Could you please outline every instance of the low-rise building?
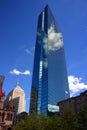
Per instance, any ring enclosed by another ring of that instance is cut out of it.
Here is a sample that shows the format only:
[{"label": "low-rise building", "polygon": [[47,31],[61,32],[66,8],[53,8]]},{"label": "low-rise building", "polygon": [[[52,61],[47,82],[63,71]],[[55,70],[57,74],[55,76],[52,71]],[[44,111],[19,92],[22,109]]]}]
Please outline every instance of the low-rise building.
[{"label": "low-rise building", "polygon": [[0,129],[3,130],[12,130],[13,125],[14,113],[14,105],[12,100],[8,102],[6,107],[4,107],[5,93],[3,93],[2,89],[2,85],[4,80],[4,76],[0,76]]},{"label": "low-rise building", "polygon": [[87,101],[87,89],[85,92],[79,93],[81,94],[75,97],[72,97],[62,101],[58,102],[59,109],[60,113],[61,116],[67,108],[70,108],[73,112],[78,113],[81,111],[85,103],[86,105]]}]

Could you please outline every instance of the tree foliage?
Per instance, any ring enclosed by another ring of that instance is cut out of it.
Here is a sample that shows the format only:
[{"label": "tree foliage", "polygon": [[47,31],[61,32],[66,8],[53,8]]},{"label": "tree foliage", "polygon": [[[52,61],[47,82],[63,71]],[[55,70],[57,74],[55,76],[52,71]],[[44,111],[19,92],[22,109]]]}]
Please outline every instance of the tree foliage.
[{"label": "tree foliage", "polygon": [[62,120],[62,129],[65,130],[77,130],[78,128],[78,121],[76,115],[72,110],[67,108],[64,113],[61,120]]},{"label": "tree foliage", "polygon": [[43,114],[42,114],[38,116],[35,113],[31,114],[28,116],[23,120],[19,121],[15,127],[14,126],[14,130],[87,130],[87,105],[85,105],[81,112],[79,114],[75,114],[74,112],[69,109],[66,109],[66,110],[62,116],[55,115],[53,116],[47,116]]},{"label": "tree foliage", "polygon": [[87,130],[87,104],[85,103],[82,110],[81,109],[80,114],[79,112],[77,117],[78,117],[79,130]]}]

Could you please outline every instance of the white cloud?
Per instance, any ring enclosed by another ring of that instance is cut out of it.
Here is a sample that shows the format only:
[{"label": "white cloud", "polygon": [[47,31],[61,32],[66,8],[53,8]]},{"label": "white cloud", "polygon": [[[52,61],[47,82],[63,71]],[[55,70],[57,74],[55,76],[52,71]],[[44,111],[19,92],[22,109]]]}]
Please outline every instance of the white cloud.
[{"label": "white cloud", "polygon": [[62,46],[63,48],[63,43],[62,34],[60,32],[56,33],[54,28],[54,24],[53,26],[52,24],[48,31],[48,50],[51,51],[55,51],[61,48]]},{"label": "white cloud", "polygon": [[43,62],[45,68],[49,67],[48,66],[48,62],[46,57]]},{"label": "white cloud", "polygon": [[31,51],[29,49],[25,49],[25,52],[28,54],[33,55]]},{"label": "white cloud", "polygon": [[83,90],[87,90],[87,84],[86,84],[82,82],[82,78],[81,77],[79,78],[72,75],[71,75],[69,76],[68,77],[69,84],[70,92],[70,96],[75,96],[79,91],[79,93]]},{"label": "white cloud", "polygon": [[[46,33],[43,40],[44,44],[44,48],[45,54],[46,56],[48,52],[49,54],[49,51],[55,51],[61,48],[62,46],[63,48],[63,43],[62,34],[60,32],[56,33],[54,27],[53,23],[48,30],[48,39]],[[48,64],[47,59],[45,59],[44,62],[44,67],[47,68]]]},{"label": "white cloud", "polygon": [[10,70],[10,74],[20,75],[21,73],[21,72],[15,69],[14,68],[11,72]]},{"label": "white cloud", "polygon": [[39,72],[39,79],[43,78],[42,77],[42,69],[43,61],[40,61],[40,65]]},{"label": "white cloud", "polygon": [[43,46],[45,51],[45,55],[47,55],[48,51],[48,43],[47,36],[44,36],[43,43],[44,41],[44,46]]},{"label": "white cloud", "polygon": [[24,70],[26,71],[22,72],[16,69],[14,69],[9,72],[10,74],[21,75],[30,75],[30,71],[28,70]]},{"label": "white cloud", "polygon": [[24,70],[26,71],[22,72],[23,75],[30,75],[30,71],[28,70]]}]

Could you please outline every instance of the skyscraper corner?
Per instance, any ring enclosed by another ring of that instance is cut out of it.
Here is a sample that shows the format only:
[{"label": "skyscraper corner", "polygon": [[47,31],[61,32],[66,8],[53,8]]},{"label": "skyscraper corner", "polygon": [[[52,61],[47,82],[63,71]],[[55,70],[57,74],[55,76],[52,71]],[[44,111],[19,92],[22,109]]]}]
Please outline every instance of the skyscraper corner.
[{"label": "skyscraper corner", "polygon": [[30,112],[35,112],[38,114],[43,113],[47,114],[49,111],[54,112],[60,111],[59,110],[58,106],[56,106],[58,102],[67,98],[69,98],[69,90],[67,73],[65,57],[63,40],[61,31],[60,30],[48,5],[47,5],[38,17],[37,33],[36,40],[35,52],[33,69],[32,84],[31,89],[30,108]]}]

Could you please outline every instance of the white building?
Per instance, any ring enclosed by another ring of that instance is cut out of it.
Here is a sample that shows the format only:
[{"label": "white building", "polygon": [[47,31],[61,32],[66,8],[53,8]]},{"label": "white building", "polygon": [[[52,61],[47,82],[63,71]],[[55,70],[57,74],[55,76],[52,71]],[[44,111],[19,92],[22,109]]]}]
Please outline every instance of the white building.
[{"label": "white building", "polygon": [[6,100],[5,101],[5,106],[7,104],[9,100],[13,100],[14,104],[15,114],[17,114],[25,111],[26,103],[25,97],[25,93],[23,89],[19,86],[18,82],[17,81],[15,88],[10,92],[9,93],[7,96]]}]

